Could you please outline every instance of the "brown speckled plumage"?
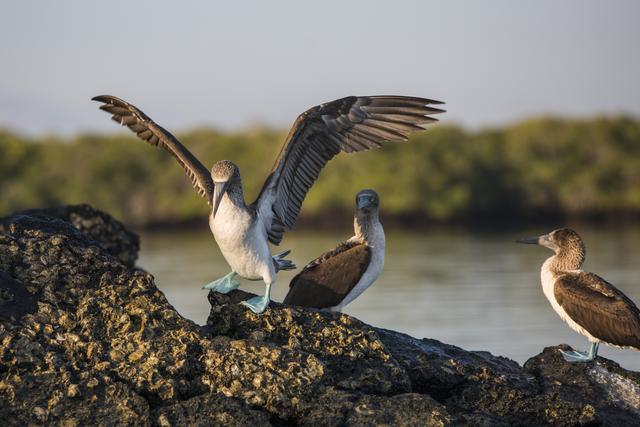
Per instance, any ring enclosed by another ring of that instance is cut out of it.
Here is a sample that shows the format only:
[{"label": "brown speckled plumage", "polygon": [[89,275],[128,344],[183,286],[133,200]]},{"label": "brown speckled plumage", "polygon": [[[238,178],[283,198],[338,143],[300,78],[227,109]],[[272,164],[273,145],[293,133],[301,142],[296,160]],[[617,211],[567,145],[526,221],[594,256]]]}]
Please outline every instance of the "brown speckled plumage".
[{"label": "brown speckled plumage", "polygon": [[232,162],[228,160],[221,160],[214,164],[211,170],[211,175],[215,183],[216,182],[223,182],[228,180],[235,179],[240,180],[240,175],[239,168]]},{"label": "brown speckled plumage", "polygon": [[581,237],[574,230],[567,228],[562,228],[549,233],[548,237],[551,244],[549,246],[557,255],[551,267],[553,271],[564,271],[577,270],[581,268],[586,258],[586,247]]},{"label": "brown speckled plumage", "polygon": [[[597,340],[619,347],[632,347],[640,350],[640,311],[631,300],[612,284],[595,274],[581,270],[586,257],[586,247],[581,237],[573,229],[563,228],[539,237],[538,243],[554,251],[555,255],[545,263],[552,277],[545,279],[543,266],[543,289],[547,286],[547,296],[553,304],[553,299],[572,321]],[[547,279],[551,286],[544,284]],[[560,311],[560,317],[565,315]],[[577,328],[578,332],[585,334]],[[527,243],[534,242],[530,239]]]}]

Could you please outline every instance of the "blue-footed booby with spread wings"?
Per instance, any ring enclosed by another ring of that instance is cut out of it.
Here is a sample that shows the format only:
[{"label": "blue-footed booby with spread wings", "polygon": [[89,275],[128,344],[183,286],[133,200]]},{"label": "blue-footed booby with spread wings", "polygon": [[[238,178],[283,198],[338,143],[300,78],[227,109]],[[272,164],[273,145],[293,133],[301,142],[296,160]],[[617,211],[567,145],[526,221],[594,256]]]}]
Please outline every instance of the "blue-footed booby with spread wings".
[{"label": "blue-footed booby with spread wings", "polygon": [[271,288],[278,270],[294,268],[290,261],[283,259],[287,252],[274,256],[270,254],[269,242],[278,246],[282,239],[284,231],[293,227],[305,196],[327,162],[341,151],[358,152],[380,147],[387,141],[406,141],[410,134],[424,130],[424,126],[438,120],[430,116],[445,111],[432,106],[442,102],[422,98],[399,96],[351,96],[316,106],[298,116],[256,201],[251,204],[245,204],[239,168],[229,160],[218,161],[209,172],[172,134],[158,125],[136,107],[116,97],[102,94],[92,99],[104,104],[99,108],[113,115],[112,119],[132,130],[140,138],[172,154],[189,175],[197,192],[206,199],[211,206],[209,221],[210,228],[222,253],[232,270],[229,274],[208,284],[205,288],[225,293],[240,286],[236,275],[251,280],[263,280],[267,286],[264,296],[255,297],[243,303],[256,313],[261,313],[269,305]]},{"label": "blue-footed booby with spread wings", "polygon": [[583,271],[582,266],[586,256],[586,248],[580,236],[572,229],[562,228],[545,235],[520,239],[518,243],[537,244],[548,248],[556,253],[543,263],[541,270],[541,280],[543,291],[556,313],[575,331],[584,336],[592,343],[588,352],[574,351],[562,352],[564,359],[570,362],[585,362],[593,360],[597,355],[599,342],[622,348],[633,348],[640,351],[640,311],[632,301],[613,285],[595,274]]},{"label": "blue-footed booby with spread wings", "polygon": [[283,302],[285,304],[338,311],[351,302],[375,282],[384,267],[385,237],[383,228],[379,220],[379,196],[374,190],[363,190],[356,195],[356,210],[354,220],[354,236],[338,245],[335,249],[325,253],[311,262],[290,281],[290,289]]}]

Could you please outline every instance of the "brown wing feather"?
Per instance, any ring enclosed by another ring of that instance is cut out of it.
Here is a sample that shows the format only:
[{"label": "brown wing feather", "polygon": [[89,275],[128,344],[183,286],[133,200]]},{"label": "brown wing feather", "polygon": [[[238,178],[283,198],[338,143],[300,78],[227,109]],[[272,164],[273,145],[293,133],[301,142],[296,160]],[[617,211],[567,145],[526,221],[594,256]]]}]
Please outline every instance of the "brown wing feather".
[{"label": "brown wing feather", "polygon": [[559,304],[575,322],[581,325],[593,336],[607,343],[623,347],[634,347],[640,350],[640,311],[632,301],[613,285],[593,273],[565,273],[557,279],[554,289],[554,294]]},{"label": "brown wing feather", "polygon": [[366,244],[358,242],[344,242],[334,249],[322,255],[310,263],[297,275],[291,281],[289,291],[283,302],[290,305],[318,308],[326,308],[338,305],[360,280],[369,265],[371,254],[371,250]]},{"label": "brown wing feather", "polygon": [[341,151],[350,152],[363,151],[380,147],[387,141],[406,141],[410,134],[424,130],[423,126],[436,121],[431,115],[445,112],[440,109],[429,106],[442,104],[441,102],[423,98],[396,96],[377,96],[361,97],[351,96],[311,108],[297,118],[282,148],[257,200],[253,206],[259,211],[265,203],[272,209],[270,225],[268,232],[270,241],[275,244],[280,243],[285,228],[292,228],[299,213],[303,201],[325,164]]},{"label": "brown wing feather", "polygon": [[139,138],[170,153],[184,169],[191,180],[194,187],[201,196],[205,197],[210,205],[214,186],[208,169],[194,156],[169,132],[157,124],[139,109],[126,101],[110,95],[101,95],[91,99],[103,103],[99,108],[111,114],[113,120],[133,131]]}]

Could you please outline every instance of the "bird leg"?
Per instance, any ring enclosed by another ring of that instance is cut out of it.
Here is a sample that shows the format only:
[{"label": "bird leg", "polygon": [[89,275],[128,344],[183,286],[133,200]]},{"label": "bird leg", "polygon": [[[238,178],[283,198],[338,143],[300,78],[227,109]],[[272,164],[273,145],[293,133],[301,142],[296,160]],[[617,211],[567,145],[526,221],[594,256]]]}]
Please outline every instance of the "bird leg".
[{"label": "bird leg", "polygon": [[241,304],[247,306],[252,311],[257,314],[261,313],[268,307],[270,300],[270,291],[272,283],[266,283],[266,288],[265,295],[261,296],[257,296],[241,302]]},{"label": "bird leg", "polygon": [[564,351],[560,350],[564,359],[568,362],[588,362],[594,360],[597,354],[599,343],[595,342],[596,343],[591,343],[591,346],[588,352],[574,351]]},{"label": "bird leg", "polygon": [[240,282],[236,279],[237,273],[231,271],[230,273],[221,278],[213,281],[203,286],[203,289],[207,289],[212,290],[219,293],[226,294],[233,290],[237,289],[240,285]]}]

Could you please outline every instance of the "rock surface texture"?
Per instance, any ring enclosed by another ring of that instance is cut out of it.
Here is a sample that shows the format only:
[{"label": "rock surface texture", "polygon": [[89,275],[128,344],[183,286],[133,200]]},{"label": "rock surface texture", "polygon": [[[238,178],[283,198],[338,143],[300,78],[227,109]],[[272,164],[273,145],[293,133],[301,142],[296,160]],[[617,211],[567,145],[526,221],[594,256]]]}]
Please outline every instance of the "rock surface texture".
[{"label": "rock surface texture", "polygon": [[29,211],[3,219],[0,228],[0,416],[4,425],[269,425],[631,425],[640,423],[640,374],[625,370],[603,357],[590,364],[566,364],[555,347],[548,348],[521,367],[513,361],[484,352],[471,352],[430,339],[419,340],[393,331],[374,328],[346,315],[287,307],[274,303],[260,316],[235,303],[250,296],[238,290],[229,295],[208,294],[212,309],[206,325],[201,327],[179,315],[155,285],[152,275],[134,267],[139,239],[111,217],[87,206],[74,206],[51,210]]}]

